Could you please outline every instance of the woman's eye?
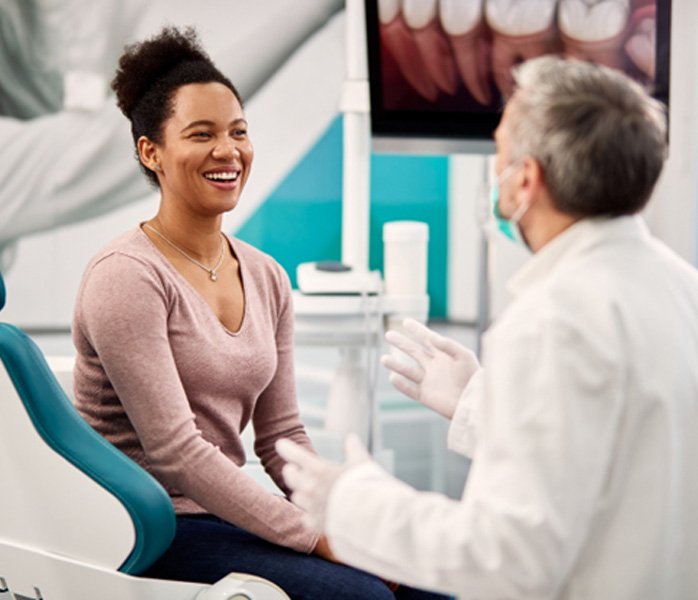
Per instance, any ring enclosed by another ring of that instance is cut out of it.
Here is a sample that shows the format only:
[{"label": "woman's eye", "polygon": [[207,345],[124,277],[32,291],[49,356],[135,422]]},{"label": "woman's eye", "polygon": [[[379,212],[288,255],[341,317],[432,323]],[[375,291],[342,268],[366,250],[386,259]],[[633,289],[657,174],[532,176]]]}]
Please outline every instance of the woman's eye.
[{"label": "woman's eye", "polygon": [[210,134],[207,132],[194,132],[192,135],[192,137],[197,138],[206,139],[210,137]]},{"label": "woman's eye", "polygon": [[245,137],[247,134],[247,130],[245,129],[234,129],[232,133],[234,137],[240,138],[241,137]]}]

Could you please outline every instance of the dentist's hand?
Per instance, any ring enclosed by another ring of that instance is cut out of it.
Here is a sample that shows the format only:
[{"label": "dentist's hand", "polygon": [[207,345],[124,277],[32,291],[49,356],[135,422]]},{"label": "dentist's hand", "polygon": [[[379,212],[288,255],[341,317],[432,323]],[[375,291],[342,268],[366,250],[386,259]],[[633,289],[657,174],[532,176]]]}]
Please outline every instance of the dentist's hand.
[{"label": "dentist's hand", "polygon": [[480,366],[477,358],[474,353],[458,343],[431,330],[413,319],[406,319],[403,323],[403,332],[392,330],[387,332],[385,337],[388,342],[414,359],[416,364],[411,364],[392,355],[381,356],[381,363],[391,371],[389,380],[396,389],[411,398],[420,402],[448,419],[452,418],[460,395],[473,374]]},{"label": "dentist's hand", "polygon": [[282,474],[286,483],[292,492],[291,501],[305,511],[304,520],[307,525],[318,531],[324,531],[328,498],[337,479],[345,472],[360,463],[372,460],[357,435],[351,434],[345,440],[345,463],[338,464],[319,457],[290,440],[282,439],[276,442],[276,451],[288,463],[283,467]]}]

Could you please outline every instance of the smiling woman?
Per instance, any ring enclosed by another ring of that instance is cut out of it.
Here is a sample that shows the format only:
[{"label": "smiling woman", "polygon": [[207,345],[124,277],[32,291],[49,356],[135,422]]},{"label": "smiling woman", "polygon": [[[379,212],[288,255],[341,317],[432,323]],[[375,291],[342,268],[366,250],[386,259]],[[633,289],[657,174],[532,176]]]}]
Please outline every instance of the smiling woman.
[{"label": "smiling woman", "polygon": [[[218,82],[188,84],[179,88],[174,95],[171,114],[163,126],[163,143],[157,143],[142,134],[136,141],[141,163],[155,173],[163,198],[161,212],[179,209],[190,200],[189,210],[195,213],[219,216],[235,207],[249,174],[253,157],[253,149],[247,133],[247,125],[241,104],[229,87]],[[161,222],[169,218],[170,214],[160,214],[156,219]]]},{"label": "smiling woman", "polygon": [[438,596],[403,587],[395,595],[381,579],[335,562],[324,538],[303,524],[301,511],[285,498],[268,492],[240,469],[246,461],[240,432],[251,422],[255,433],[255,450],[267,472],[285,493],[281,472],[284,462],[275,451],[275,441],[287,436],[312,451],[298,412],[293,375],[293,314],[288,276],[273,258],[221,232],[222,215],[238,206],[254,158],[242,101],[234,85],[218,70],[200,46],[195,31],[167,28],[155,37],[126,48],[112,85],[120,108],[130,122],[137,157],[147,178],[161,193],[156,215],[113,241],[89,262],[81,284],[74,313],[73,337],[77,352],[74,387],[77,406],[87,421],[107,439],[150,472],[168,490],[177,514],[177,533],[171,548],[144,574],[149,577],[212,582],[233,571],[252,573],[277,583],[293,598],[429,598]]}]

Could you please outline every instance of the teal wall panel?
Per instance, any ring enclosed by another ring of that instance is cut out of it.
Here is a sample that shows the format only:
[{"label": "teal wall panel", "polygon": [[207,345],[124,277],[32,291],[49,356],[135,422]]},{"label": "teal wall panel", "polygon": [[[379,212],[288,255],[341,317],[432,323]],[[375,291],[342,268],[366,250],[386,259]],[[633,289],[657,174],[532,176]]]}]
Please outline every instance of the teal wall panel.
[{"label": "teal wall panel", "polygon": [[342,128],[341,119],[336,119],[311,150],[284,179],[241,228],[236,235],[273,256],[287,271],[295,288],[295,268],[299,263],[320,260],[339,260],[341,253],[341,208],[342,174]]},{"label": "teal wall panel", "polygon": [[[238,232],[238,236],[275,257],[287,271],[294,287],[296,267],[301,262],[323,260],[339,260],[341,256],[342,131],[342,121],[340,116]],[[402,155],[373,155],[371,162],[371,211],[369,267],[382,270],[382,225],[388,220],[417,220],[427,222],[430,228],[428,282],[432,317],[445,317],[447,313],[446,263],[447,255],[448,162],[446,157],[426,157]]]},{"label": "teal wall panel", "polygon": [[382,269],[383,261],[382,227],[385,222],[396,220],[413,220],[426,222],[429,227],[428,262],[428,291],[430,298],[430,316],[435,317],[445,317],[447,313],[446,299],[447,247],[448,163],[447,157],[430,157],[399,155],[373,155],[371,163],[371,213],[369,266],[373,269]]}]

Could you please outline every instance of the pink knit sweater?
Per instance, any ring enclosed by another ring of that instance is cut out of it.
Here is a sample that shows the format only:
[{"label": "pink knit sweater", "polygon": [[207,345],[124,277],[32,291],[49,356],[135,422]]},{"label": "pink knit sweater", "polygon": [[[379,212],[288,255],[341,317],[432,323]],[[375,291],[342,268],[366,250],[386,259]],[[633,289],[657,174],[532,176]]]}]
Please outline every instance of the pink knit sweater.
[{"label": "pink knit sweater", "polygon": [[88,422],[112,443],[156,477],[168,491],[178,514],[210,512],[267,540],[303,552],[311,552],[319,536],[301,523],[301,511],[284,498],[266,491],[241,469],[246,459],[239,433],[251,422],[255,433],[255,450],[267,472],[283,490],[282,461],[273,447],[278,438],[290,438],[310,448],[310,443],[300,421],[295,393],[293,359],[293,315],[289,282],[284,270],[270,257],[238,239],[229,240],[240,265],[246,303],[239,332],[227,331],[207,304],[138,227],[112,242],[88,264],[78,293],[73,324],[73,339],[77,352],[74,381],[76,405]]}]

